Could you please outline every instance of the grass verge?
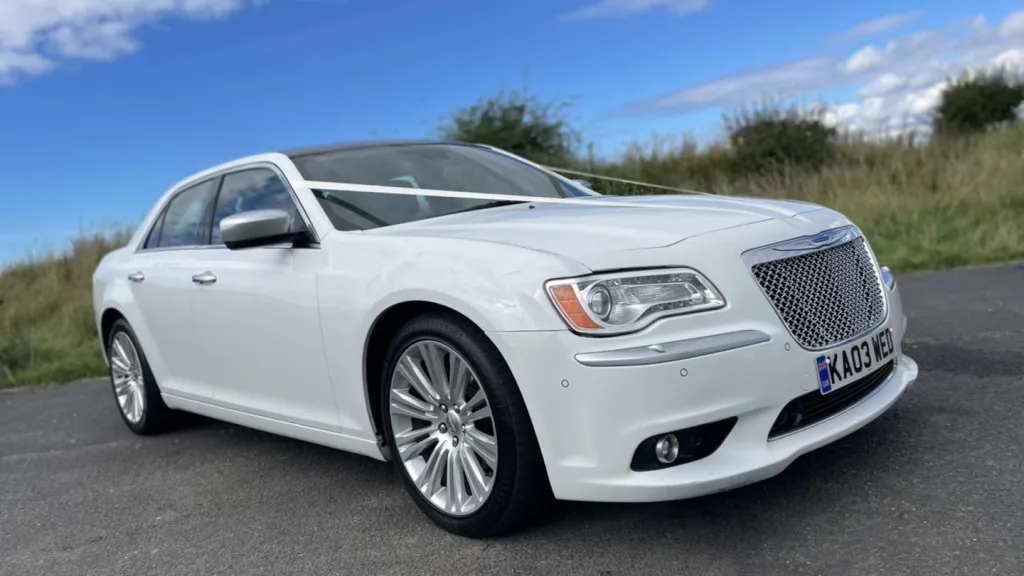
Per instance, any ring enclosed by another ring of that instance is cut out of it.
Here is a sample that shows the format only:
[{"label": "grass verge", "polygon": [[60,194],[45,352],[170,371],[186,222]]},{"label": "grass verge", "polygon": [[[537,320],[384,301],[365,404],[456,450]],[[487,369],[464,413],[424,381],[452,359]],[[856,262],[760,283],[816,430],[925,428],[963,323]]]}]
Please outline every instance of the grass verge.
[{"label": "grass verge", "polygon": [[24,385],[60,382],[103,374],[105,370],[92,312],[91,278],[96,265],[105,253],[126,243],[131,233],[122,229],[82,236],[74,240],[68,250],[22,261],[8,266],[0,274],[0,389]]}]

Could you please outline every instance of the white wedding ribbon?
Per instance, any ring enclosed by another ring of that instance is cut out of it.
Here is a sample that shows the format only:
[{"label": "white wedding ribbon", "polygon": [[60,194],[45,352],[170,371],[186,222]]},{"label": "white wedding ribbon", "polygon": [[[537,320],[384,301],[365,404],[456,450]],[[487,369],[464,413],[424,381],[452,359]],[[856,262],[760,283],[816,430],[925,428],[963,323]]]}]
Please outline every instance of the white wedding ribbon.
[{"label": "white wedding ribbon", "polygon": [[685,189],[669,186],[631,180],[603,175],[562,168],[547,166],[543,166],[544,169],[561,174],[562,173],[591,178],[599,179],[627,184],[636,185],[690,194],[703,195],[716,195],[710,192]]},{"label": "white wedding ribbon", "polygon": [[[695,207],[676,206],[669,204],[656,203],[650,204],[618,200],[624,196],[600,196],[601,200],[591,199],[584,197],[563,198],[457,191],[422,188],[412,189],[405,187],[373,185],[320,181],[292,180],[292,187],[344,192],[452,198],[494,201],[508,201],[544,204],[628,207],[663,210],[674,209],[691,210]],[[655,187],[669,188],[655,185]],[[686,191],[675,189],[682,192]]]}]

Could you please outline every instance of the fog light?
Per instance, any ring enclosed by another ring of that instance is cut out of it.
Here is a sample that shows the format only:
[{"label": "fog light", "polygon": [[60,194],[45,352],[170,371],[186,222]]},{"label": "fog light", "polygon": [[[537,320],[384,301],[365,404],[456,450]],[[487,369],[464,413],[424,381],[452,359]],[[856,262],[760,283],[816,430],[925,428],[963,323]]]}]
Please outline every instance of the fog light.
[{"label": "fog light", "polygon": [[634,451],[630,466],[633,471],[650,471],[663,470],[669,467],[684,465],[710,456],[722,445],[738,421],[737,417],[733,416],[722,420],[702,424],[668,432],[662,432],[648,437],[639,443]]},{"label": "fog light", "polygon": [[670,464],[675,461],[679,454],[679,442],[677,438],[674,434],[668,434],[659,439],[655,446],[655,454],[658,461],[663,464]]}]

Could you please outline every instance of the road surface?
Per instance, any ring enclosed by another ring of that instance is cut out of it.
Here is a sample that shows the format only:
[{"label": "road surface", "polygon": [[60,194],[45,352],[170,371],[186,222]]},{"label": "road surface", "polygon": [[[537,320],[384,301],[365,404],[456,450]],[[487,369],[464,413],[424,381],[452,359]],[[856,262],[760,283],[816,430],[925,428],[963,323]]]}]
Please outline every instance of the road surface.
[{"label": "road surface", "polygon": [[436,530],[412,504],[388,464],[201,418],[178,432],[151,438],[134,437],[120,421],[106,382],[88,381],[42,389],[0,393],[0,574],[45,576],[107,574],[157,575],[430,574],[760,575],[764,574],[867,575],[1024,574],[1024,265],[1016,265],[904,276],[900,280],[910,322],[907,350],[921,365],[920,382],[894,409],[860,432],[798,460],[784,474],[754,486],[691,501],[646,505],[556,504],[542,524],[527,532],[497,540],[471,542]]}]

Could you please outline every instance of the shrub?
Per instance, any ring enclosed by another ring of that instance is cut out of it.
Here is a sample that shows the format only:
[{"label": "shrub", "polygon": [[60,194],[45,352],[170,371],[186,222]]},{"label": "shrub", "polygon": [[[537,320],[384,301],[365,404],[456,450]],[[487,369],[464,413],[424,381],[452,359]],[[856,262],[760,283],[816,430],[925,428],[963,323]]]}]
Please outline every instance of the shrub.
[{"label": "shrub", "polygon": [[786,108],[770,103],[765,103],[750,109],[741,109],[724,119],[734,157],[734,171],[739,175],[760,175],[797,170],[817,171],[834,161],[838,154],[838,131],[824,122],[820,108],[809,111],[794,106]]},{"label": "shrub", "polygon": [[568,104],[555,104],[542,102],[534,97],[518,91],[507,93],[503,91],[496,96],[482,99],[474,105],[457,110],[439,129],[442,137],[449,140],[485,144],[498,147],[536,162],[563,165],[570,163],[574,159],[581,137],[564,116]]},{"label": "shrub", "polygon": [[933,115],[933,129],[937,135],[959,135],[983,132],[1008,126],[1018,121],[1020,108],[1024,100],[1024,81],[1018,76],[1009,74],[1004,68],[993,71],[978,73],[966,73],[955,79],[951,80],[941,95],[940,101]]}]

